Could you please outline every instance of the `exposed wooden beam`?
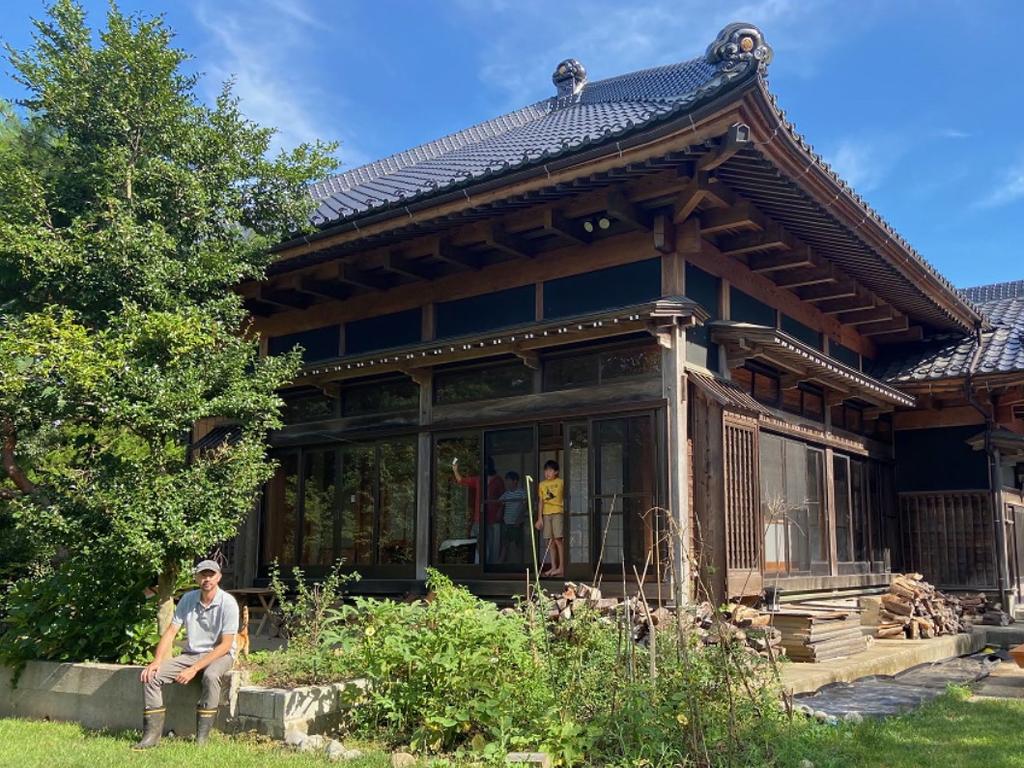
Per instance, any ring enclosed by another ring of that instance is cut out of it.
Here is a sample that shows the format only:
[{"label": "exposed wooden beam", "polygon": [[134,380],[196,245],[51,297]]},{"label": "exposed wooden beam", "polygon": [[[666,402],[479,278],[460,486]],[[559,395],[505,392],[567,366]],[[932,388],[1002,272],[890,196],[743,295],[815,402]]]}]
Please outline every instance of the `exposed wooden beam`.
[{"label": "exposed wooden beam", "polygon": [[673,223],[681,223],[691,216],[701,203],[706,202],[719,208],[729,208],[736,204],[735,197],[727,186],[710,177],[707,172],[697,172],[678,193],[673,206],[674,210]]},{"label": "exposed wooden beam", "polygon": [[871,337],[909,330],[909,319],[904,315],[899,315],[891,319],[861,325],[858,329],[861,335]]},{"label": "exposed wooden beam", "polygon": [[341,263],[339,267],[339,273],[337,277],[339,281],[355,287],[373,291],[381,291],[391,287],[392,281],[385,275],[376,274],[357,269],[352,263]]},{"label": "exposed wooden beam", "polygon": [[825,315],[838,315],[845,313],[873,309],[880,303],[866,290],[858,288],[854,296],[820,303],[817,308]]},{"label": "exposed wooden beam", "polygon": [[620,190],[608,191],[606,205],[607,211],[610,216],[626,223],[637,229],[651,230],[651,216],[634,203],[630,202],[626,195]]},{"label": "exposed wooden beam", "polygon": [[806,270],[795,270],[781,274],[774,279],[775,284],[780,288],[791,289],[828,283],[838,282],[835,270],[830,263],[826,265]]},{"label": "exposed wooden beam", "polygon": [[389,272],[418,280],[430,280],[436,278],[436,272],[430,265],[412,260],[399,253],[392,251],[384,254],[383,266],[384,270]]},{"label": "exposed wooden beam", "polygon": [[480,270],[480,261],[476,256],[456,247],[443,238],[433,238],[428,244],[431,255],[447,264],[468,270]]},{"label": "exposed wooden beam", "polygon": [[923,341],[924,336],[924,331],[922,326],[915,325],[910,327],[903,331],[896,331],[878,334],[873,337],[874,342],[881,344],[908,343]]},{"label": "exposed wooden beam", "polygon": [[750,144],[750,129],[746,124],[738,123],[731,126],[715,150],[703,156],[697,163],[697,170],[702,171],[709,171],[723,164],[739,151]]},{"label": "exposed wooden beam", "polygon": [[703,212],[699,215],[701,231],[703,235],[712,235],[738,229],[747,229],[762,230],[764,226],[764,218],[756,208],[748,201],[741,201],[731,208],[716,209]]},{"label": "exposed wooden beam", "polygon": [[724,256],[735,256],[753,252],[776,249],[789,248],[791,241],[783,229],[778,224],[772,224],[760,232],[745,233],[723,237],[718,241],[718,248]]},{"label": "exposed wooden beam", "polygon": [[810,249],[805,246],[798,249],[778,254],[751,254],[748,258],[748,268],[754,273],[767,273],[815,266],[816,262]]},{"label": "exposed wooden beam", "polygon": [[323,298],[333,300],[344,300],[352,296],[354,292],[351,287],[336,282],[319,279],[313,275],[304,275],[299,278],[299,283],[303,291],[317,296]]},{"label": "exposed wooden beam", "polygon": [[794,291],[802,300],[813,303],[823,302],[842,298],[853,297],[857,295],[859,288],[853,281],[842,281],[832,284],[821,284],[799,288]]},{"label": "exposed wooden beam", "polygon": [[658,213],[653,217],[652,228],[653,242],[655,249],[662,253],[674,253],[676,246],[676,231],[670,215],[666,213]]},{"label": "exposed wooden beam", "polygon": [[268,317],[281,310],[275,305],[274,305],[255,298],[246,298],[243,302],[243,306],[250,314],[261,317]]},{"label": "exposed wooden beam", "polygon": [[284,288],[275,288],[268,285],[260,285],[257,300],[280,307],[287,310],[294,309],[306,309],[314,303],[313,297],[306,293]]},{"label": "exposed wooden beam", "polygon": [[885,320],[891,320],[897,313],[891,306],[885,305],[875,307],[857,310],[840,314],[838,318],[841,323],[848,325],[858,326],[877,322]]},{"label": "exposed wooden beam", "polygon": [[567,218],[561,211],[551,208],[545,209],[543,228],[554,233],[564,240],[576,244],[586,244],[590,242],[591,238],[582,228],[580,223]]},{"label": "exposed wooden beam", "polygon": [[492,223],[485,235],[484,241],[487,246],[516,258],[530,258],[535,255],[533,248],[526,243],[522,238],[509,234],[500,223]]}]

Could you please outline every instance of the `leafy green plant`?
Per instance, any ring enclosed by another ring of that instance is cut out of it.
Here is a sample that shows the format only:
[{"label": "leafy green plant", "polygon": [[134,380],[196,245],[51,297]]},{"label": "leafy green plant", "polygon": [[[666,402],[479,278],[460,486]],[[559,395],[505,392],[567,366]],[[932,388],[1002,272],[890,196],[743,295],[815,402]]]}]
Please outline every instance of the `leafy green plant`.
[{"label": "leafy green plant", "polygon": [[282,627],[291,647],[304,651],[314,651],[323,647],[324,633],[330,621],[329,614],[332,608],[342,600],[349,584],[360,579],[358,573],[342,573],[343,560],[339,559],[325,578],[318,580],[307,579],[303,570],[297,566],[292,569],[291,589],[282,579],[279,566],[276,559],[272,565],[270,573],[270,586],[277,600],[277,610],[281,618]]},{"label": "leafy green plant", "polygon": [[408,742],[417,750],[432,752],[462,748],[495,752],[510,746],[538,745],[540,739],[534,736],[557,711],[545,672],[538,629],[532,631],[521,614],[500,612],[492,603],[482,601],[433,570],[428,579],[432,597],[427,601],[407,603],[362,598],[336,612],[324,635],[327,644],[350,649],[344,653],[350,672],[367,678],[370,683],[365,702],[351,710],[352,726],[362,732],[382,733],[394,743]]},{"label": "leafy green plant", "polygon": [[[36,24],[33,42],[25,51],[9,50],[9,69],[25,97],[17,114],[4,108],[0,136],[0,437],[9,451],[0,482],[0,557],[12,559],[6,573],[19,582],[9,594],[3,653],[61,660],[118,659],[144,636],[125,640],[149,610],[141,589],[155,583],[166,620],[180,561],[193,558],[234,535],[274,467],[267,455],[266,431],[280,425],[278,389],[293,377],[299,354],[262,357],[241,298],[232,289],[241,280],[260,278],[271,259],[270,247],[309,225],[307,184],[333,168],[332,146],[308,145],[272,155],[273,131],[246,120],[228,83],[212,105],[200,98],[197,79],[162,18],[126,15],[111,3],[102,30],[89,28],[83,8],[70,0],[55,0]],[[200,453],[190,450],[191,428],[201,421],[236,423],[240,439]],[[53,573],[40,584],[25,565],[46,562]],[[119,576],[117,588],[96,588],[96,575]]]}]

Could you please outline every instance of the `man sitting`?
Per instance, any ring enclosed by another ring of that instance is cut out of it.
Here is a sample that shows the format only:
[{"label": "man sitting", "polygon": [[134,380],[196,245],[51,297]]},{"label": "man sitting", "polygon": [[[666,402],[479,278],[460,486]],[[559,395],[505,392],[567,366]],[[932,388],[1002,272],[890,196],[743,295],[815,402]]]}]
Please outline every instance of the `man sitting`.
[{"label": "man sitting", "polygon": [[[202,694],[197,709],[196,744],[207,742],[219,706],[222,676],[232,668],[234,660],[234,642],[239,628],[239,610],[234,597],[218,588],[221,577],[221,567],[213,560],[204,560],[193,568],[200,589],[187,592],[178,603],[171,624],[163,634],[156,649],[153,661],[142,671],[140,678],[144,685],[144,722],[143,737],[132,749],[144,749],[156,746],[162,737],[166,710],[163,704],[162,685],[173,682],[186,685],[198,674],[202,673]],[[182,626],[186,627],[186,646],[182,654],[166,661],[175,638]]]}]

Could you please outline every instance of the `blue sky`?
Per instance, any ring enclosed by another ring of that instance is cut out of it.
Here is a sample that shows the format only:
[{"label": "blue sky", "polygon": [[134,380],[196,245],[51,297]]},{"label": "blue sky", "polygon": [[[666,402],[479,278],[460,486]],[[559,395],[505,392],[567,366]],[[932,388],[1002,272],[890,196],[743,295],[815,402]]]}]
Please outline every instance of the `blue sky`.
[{"label": "blue sky", "polygon": [[[591,80],[699,55],[724,24],[738,19],[758,24],[776,53],[768,78],[786,113],[820,153],[927,258],[959,286],[1024,278],[1021,242],[1024,227],[1024,103],[1016,30],[1024,28],[1024,4],[1006,1],[752,0],[745,2],[666,0],[644,3],[517,0],[377,0],[370,2],[311,0],[121,0],[122,10],[163,14],[203,75],[203,96],[211,97],[225,78],[234,75],[246,114],[262,123],[279,127],[283,146],[318,137],[341,141],[340,157],[347,168],[407,148],[552,94],[551,70],[570,55],[583,61]],[[43,14],[40,0],[5,0],[0,9],[0,39],[20,49],[30,43],[30,18]],[[85,1],[93,26],[101,24],[107,0]],[[0,96],[15,99],[19,93],[4,64]]]}]

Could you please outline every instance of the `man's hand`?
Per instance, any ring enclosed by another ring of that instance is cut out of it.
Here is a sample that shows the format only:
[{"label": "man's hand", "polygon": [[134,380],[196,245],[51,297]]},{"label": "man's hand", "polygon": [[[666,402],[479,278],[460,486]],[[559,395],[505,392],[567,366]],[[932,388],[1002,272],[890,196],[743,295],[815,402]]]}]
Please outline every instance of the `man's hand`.
[{"label": "man's hand", "polygon": [[535,522],[534,526],[536,530],[541,531],[542,531],[544,527],[543,521],[542,517]]},{"label": "man's hand", "polygon": [[159,671],[160,664],[156,659],[144,668],[140,674],[140,679],[143,683],[147,683],[155,679]]},{"label": "man's hand", "polygon": [[184,685],[193,680],[197,673],[197,670],[193,667],[188,667],[180,672],[175,678],[175,682]]}]

